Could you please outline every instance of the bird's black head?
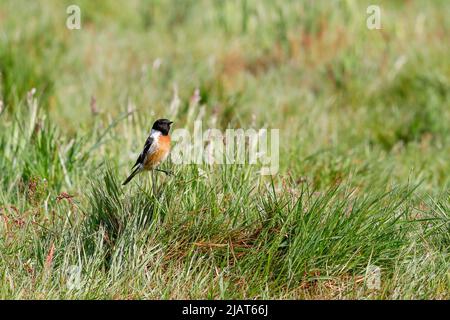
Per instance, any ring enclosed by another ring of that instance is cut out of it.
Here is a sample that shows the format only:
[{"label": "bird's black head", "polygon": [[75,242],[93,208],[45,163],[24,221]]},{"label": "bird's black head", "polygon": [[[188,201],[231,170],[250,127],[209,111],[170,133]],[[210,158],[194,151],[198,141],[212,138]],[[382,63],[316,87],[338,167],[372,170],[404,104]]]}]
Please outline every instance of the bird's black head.
[{"label": "bird's black head", "polygon": [[152,129],[160,131],[162,134],[163,135],[168,135],[170,128],[170,126],[173,122],[167,119],[159,119],[154,122]]}]

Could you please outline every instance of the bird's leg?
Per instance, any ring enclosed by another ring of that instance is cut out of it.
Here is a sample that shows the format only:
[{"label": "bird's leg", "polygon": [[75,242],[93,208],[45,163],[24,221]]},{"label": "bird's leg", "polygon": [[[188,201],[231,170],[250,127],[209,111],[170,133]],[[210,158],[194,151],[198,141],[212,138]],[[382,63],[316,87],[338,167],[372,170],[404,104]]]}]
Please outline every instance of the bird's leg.
[{"label": "bird's leg", "polygon": [[157,168],[157,169],[154,170],[162,172],[169,176],[173,175],[173,172],[171,171],[169,171]]},{"label": "bird's leg", "polygon": [[155,174],[154,170],[151,171],[152,179],[152,185],[153,195],[156,196],[156,185]]}]

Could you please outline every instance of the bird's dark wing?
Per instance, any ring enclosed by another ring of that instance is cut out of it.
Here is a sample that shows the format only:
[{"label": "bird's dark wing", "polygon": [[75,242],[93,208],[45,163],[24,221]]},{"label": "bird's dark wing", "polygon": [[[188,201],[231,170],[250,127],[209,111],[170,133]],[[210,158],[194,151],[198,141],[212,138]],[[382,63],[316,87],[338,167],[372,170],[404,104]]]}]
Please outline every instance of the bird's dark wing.
[{"label": "bird's dark wing", "polygon": [[146,156],[150,149],[152,145],[154,140],[152,136],[149,136],[146,141],[143,149],[138,158],[136,162],[133,166],[132,169],[133,169],[137,166],[144,163]]}]

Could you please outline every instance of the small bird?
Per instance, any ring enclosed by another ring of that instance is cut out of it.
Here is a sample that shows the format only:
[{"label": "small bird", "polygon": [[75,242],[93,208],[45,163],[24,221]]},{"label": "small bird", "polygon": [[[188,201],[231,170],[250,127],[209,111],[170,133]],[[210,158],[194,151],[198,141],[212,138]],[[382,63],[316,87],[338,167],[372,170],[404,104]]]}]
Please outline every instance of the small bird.
[{"label": "small bird", "polygon": [[169,134],[170,126],[173,122],[167,119],[157,119],[152,126],[151,132],[146,141],[144,147],[132,169],[133,170],[129,177],[124,181],[122,185],[126,185],[139,173],[143,171],[155,170],[163,172],[169,176],[170,172],[163,170],[157,168],[159,164],[163,162],[167,157],[170,151],[170,144],[171,140]]}]

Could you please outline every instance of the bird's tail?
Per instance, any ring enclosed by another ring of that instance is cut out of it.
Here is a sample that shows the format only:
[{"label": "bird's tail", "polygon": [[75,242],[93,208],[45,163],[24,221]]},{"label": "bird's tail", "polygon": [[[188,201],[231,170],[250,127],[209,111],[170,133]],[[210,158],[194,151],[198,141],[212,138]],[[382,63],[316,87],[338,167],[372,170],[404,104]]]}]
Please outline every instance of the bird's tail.
[{"label": "bird's tail", "polygon": [[135,175],[139,173],[141,168],[138,166],[122,184],[122,185],[126,185],[127,184],[133,179]]}]

